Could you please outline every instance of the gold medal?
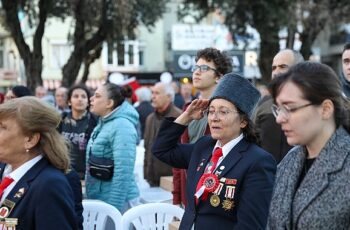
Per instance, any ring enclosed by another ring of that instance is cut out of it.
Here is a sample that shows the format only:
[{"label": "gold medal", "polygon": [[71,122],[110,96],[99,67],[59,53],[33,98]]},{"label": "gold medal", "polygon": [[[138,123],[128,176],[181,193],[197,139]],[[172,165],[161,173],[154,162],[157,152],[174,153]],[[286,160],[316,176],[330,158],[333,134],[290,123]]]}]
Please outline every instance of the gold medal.
[{"label": "gold medal", "polygon": [[219,206],[220,202],[220,199],[218,195],[213,194],[210,199],[210,204],[214,207],[215,207]]},{"label": "gold medal", "polygon": [[229,199],[225,199],[222,203],[222,207],[225,211],[229,211],[233,209],[234,205],[234,201]]}]

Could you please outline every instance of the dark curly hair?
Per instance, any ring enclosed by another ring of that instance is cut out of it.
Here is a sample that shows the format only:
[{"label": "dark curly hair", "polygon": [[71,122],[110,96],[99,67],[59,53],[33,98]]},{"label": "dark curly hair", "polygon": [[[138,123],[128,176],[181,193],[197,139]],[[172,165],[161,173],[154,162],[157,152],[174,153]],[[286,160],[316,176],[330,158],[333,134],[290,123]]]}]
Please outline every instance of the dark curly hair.
[{"label": "dark curly hair", "polygon": [[213,61],[218,75],[224,75],[227,73],[232,72],[232,60],[227,54],[227,53],[214,48],[204,48],[206,49],[199,50],[197,53],[195,60],[197,62],[200,58],[204,59],[209,62],[209,61]]}]

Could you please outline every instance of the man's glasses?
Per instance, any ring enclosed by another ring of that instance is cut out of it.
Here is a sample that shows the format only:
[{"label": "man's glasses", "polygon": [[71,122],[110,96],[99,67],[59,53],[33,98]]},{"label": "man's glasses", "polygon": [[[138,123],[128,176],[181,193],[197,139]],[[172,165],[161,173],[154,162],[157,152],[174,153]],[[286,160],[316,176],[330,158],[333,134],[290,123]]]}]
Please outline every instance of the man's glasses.
[{"label": "man's glasses", "polygon": [[295,112],[300,109],[307,107],[311,105],[313,105],[313,103],[309,103],[304,105],[293,107],[289,107],[286,105],[276,106],[278,105],[273,104],[271,107],[272,112],[275,117],[282,116],[286,119],[289,119],[291,114],[291,113]]},{"label": "man's glasses", "polygon": [[194,65],[191,70],[193,71],[191,72],[195,72],[196,70],[200,70],[200,72],[206,72],[210,70],[212,70],[217,73],[217,70],[216,69],[211,67],[207,65]]}]

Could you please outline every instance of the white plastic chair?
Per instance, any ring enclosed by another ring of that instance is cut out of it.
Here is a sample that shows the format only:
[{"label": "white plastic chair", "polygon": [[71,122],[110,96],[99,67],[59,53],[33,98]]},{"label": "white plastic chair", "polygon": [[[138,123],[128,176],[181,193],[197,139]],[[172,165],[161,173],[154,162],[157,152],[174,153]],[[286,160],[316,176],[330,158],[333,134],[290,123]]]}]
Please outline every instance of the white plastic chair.
[{"label": "white plastic chair", "polygon": [[146,229],[149,230],[167,230],[169,226],[169,223],[171,223],[175,217],[181,220],[182,216],[183,216],[184,210],[177,206],[171,204],[165,203],[150,203],[146,204],[139,205],[130,209],[122,215],[122,229],[125,230],[131,229],[132,225],[134,226],[136,230]]},{"label": "white plastic chair", "polygon": [[114,222],[115,228],[115,229],[119,229],[120,223],[121,225],[121,220],[122,216],[118,209],[117,209],[113,206],[102,201],[96,200],[83,200],[83,209],[84,207],[83,215],[84,219],[83,226],[84,230],[104,230],[105,228],[108,217]]}]

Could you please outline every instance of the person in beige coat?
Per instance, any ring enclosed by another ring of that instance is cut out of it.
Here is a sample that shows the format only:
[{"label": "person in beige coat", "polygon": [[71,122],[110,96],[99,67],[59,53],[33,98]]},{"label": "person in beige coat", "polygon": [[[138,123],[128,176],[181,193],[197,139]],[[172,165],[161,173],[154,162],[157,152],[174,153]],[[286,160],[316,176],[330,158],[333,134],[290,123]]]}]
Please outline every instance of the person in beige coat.
[{"label": "person in beige coat", "polygon": [[303,62],[293,67],[286,73],[275,79],[272,84],[272,94],[276,104],[272,106],[276,121],[280,124],[289,144],[295,146],[285,157],[278,166],[274,190],[270,207],[267,228],[272,230],[299,229],[317,230],[328,229],[350,229],[350,186],[349,182],[350,174],[350,164],[349,101],[342,95],[341,84],[333,70],[324,64],[309,62]]}]

